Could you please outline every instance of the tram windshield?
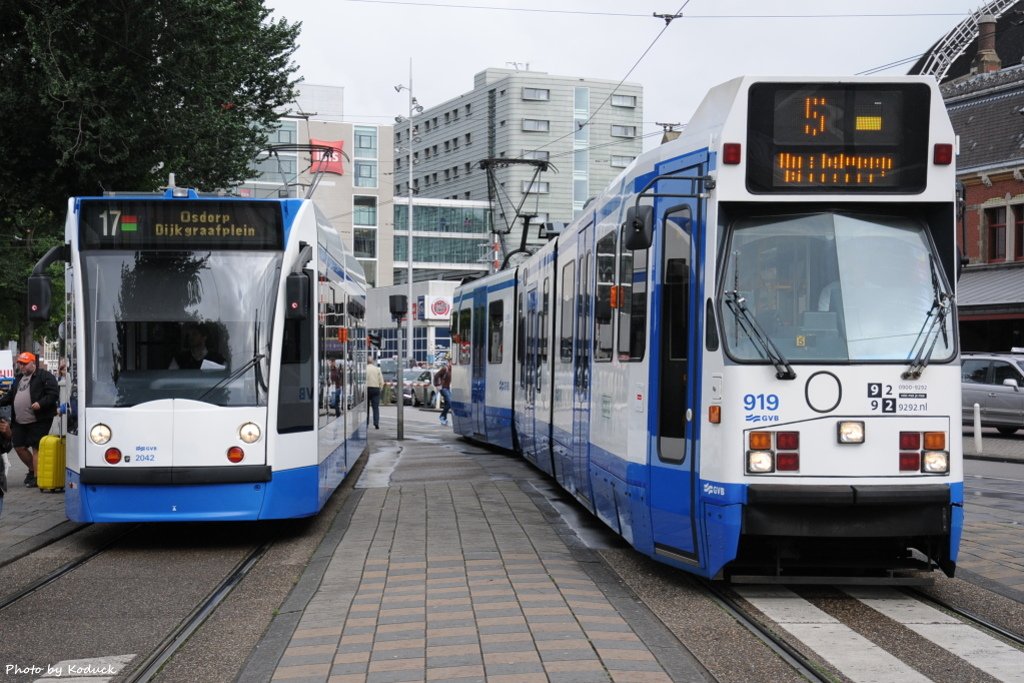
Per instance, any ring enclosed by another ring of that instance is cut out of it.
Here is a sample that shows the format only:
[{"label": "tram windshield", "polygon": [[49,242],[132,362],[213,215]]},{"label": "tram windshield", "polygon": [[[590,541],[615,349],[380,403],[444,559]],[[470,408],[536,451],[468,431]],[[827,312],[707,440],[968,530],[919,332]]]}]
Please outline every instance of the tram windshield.
[{"label": "tram windshield", "polygon": [[[907,363],[922,355],[936,363],[951,359],[955,342],[952,315],[945,315],[949,292],[936,262],[925,225],[905,217],[827,212],[796,215],[746,217],[732,225],[720,296],[725,340],[729,353],[735,360],[768,362],[763,345],[751,337],[738,315],[749,315],[786,360],[792,363],[870,361]],[[740,299],[744,307],[724,305]]]},{"label": "tram windshield", "polygon": [[266,384],[272,318],[282,257],[278,251],[89,251],[82,254],[85,309],[78,322],[86,326],[86,401],[93,406],[130,406],[167,398],[192,399],[225,406],[267,405]]}]

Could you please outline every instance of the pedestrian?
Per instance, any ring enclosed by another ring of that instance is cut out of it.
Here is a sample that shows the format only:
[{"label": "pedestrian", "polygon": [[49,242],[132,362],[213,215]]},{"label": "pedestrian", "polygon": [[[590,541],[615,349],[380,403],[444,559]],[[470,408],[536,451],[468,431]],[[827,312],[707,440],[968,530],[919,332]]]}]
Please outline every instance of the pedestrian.
[{"label": "pedestrian", "polygon": [[4,499],[7,489],[7,472],[9,465],[7,454],[12,447],[12,436],[10,424],[6,418],[0,417],[0,514],[2,514]]},{"label": "pedestrian", "polygon": [[12,405],[12,444],[19,457],[29,470],[24,482],[25,487],[35,487],[38,458],[38,447],[40,439],[49,433],[59,403],[59,388],[56,378],[46,370],[38,368],[36,356],[30,352],[22,352],[16,357],[17,373],[12,389],[0,399],[0,406]]},{"label": "pedestrian", "polygon": [[440,393],[442,398],[442,411],[439,419],[441,425],[448,425],[448,414],[450,410],[451,396],[450,388],[451,386],[451,365],[450,360],[446,360],[445,363],[435,375],[434,382]]},{"label": "pedestrian", "polygon": [[372,418],[375,429],[379,429],[379,410],[381,394],[384,385],[384,381],[382,373],[375,360],[371,356],[368,360],[366,379],[367,395],[370,406],[367,417],[368,423],[372,412]]}]

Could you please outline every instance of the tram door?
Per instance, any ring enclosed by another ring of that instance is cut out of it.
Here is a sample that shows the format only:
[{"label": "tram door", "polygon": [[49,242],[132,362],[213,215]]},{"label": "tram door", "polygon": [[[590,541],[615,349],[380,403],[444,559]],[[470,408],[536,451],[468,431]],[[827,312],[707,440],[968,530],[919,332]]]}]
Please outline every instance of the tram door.
[{"label": "tram door", "polygon": [[589,476],[590,387],[591,369],[594,285],[594,274],[593,249],[594,231],[592,223],[580,232],[578,247],[578,278],[576,302],[576,323],[573,386],[573,430],[572,455],[573,477],[576,483],[575,495],[589,506],[591,498]]},{"label": "tram door", "polygon": [[[698,425],[695,389],[699,380],[696,373],[702,338],[701,334],[697,259],[700,252],[700,217],[696,199],[674,197],[662,201],[657,219],[662,227],[654,254],[660,261],[656,270],[655,331],[650,345],[654,360],[656,391],[651,392],[658,410],[652,421],[656,432],[655,451],[652,455],[652,519],[656,552],[687,563],[698,563],[696,535],[698,517],[697,510],[696,430]],[[669,194],[693,194],[691,182],[672,180],[659,183],[658,192]],[[704,173],[702,165],[683,172],[687,176],[700,176]]]},{"label": "tram door", "polygon": [[471,422],[474,432],[481,435],[487,435],[486,413],[487,331],[487,289],[482,287],[474,290],[472,303],[473,311],[472,317],[471,372],[471,386],[470,390],[471,402]]},{"label": "tram door", "polygon": [[538,355],[538,298],[536,285],[534,283],[529,291],[520,293],[520,300],[525,310],[521,320],[521,338],[523,351],[520,361],[521,374],[520,383],[522,399],[522,420],[520,433],[521,445],[526,458],[537,464],[537,447],[535,417],[536,405],[536,395],[539,390]]}]

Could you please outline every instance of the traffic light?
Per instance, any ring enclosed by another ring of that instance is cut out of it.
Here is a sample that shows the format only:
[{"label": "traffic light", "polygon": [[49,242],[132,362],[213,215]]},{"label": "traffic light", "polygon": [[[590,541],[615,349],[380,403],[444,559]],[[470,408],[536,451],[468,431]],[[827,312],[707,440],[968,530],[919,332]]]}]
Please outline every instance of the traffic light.
[{"label": "traffic light", "polygon": [[381,334],[373,332],[368,332],[367,341],[369,345],[376,348],[380,348],[381,344]]}]

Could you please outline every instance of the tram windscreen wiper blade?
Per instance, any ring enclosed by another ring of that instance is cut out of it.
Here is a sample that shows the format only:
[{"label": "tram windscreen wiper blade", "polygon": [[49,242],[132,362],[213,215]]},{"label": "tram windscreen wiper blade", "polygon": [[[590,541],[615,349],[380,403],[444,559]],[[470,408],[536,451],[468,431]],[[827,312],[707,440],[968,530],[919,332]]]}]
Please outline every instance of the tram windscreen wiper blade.
[{"label": "tram windscreen wiper blade", "polygon": [[257,353],[249,360],[229,375],[218,382],[209,388],[195,400],[201,401],[209,394],[222,386],[235,380],[266,356],[262,353]]},{"label": "tram windscreen wiper blade", "polygon": [[945,325],[945,321],[951,308],[951,298],[946,292],[942,291],[934,256],[930,256],[931,278],[933,289],[933,302],[928,312],[924,323],[911,349],[911,353],[916,352],[909,366],[900,376],[904,379],[918,379],[929,362],[941,333],[944,343],[949,347],[949,341]]},{"label": "tram windscreen wiper blade", "polygon": [[761,327],[756,318],[746,305],[746,299],[733,290],[724,292],[725,301],[740,325],[766,358],[771,361],[776,370],[776,378],[782,380],[791,380],[796,378],[796,374],[792,367]]}]

